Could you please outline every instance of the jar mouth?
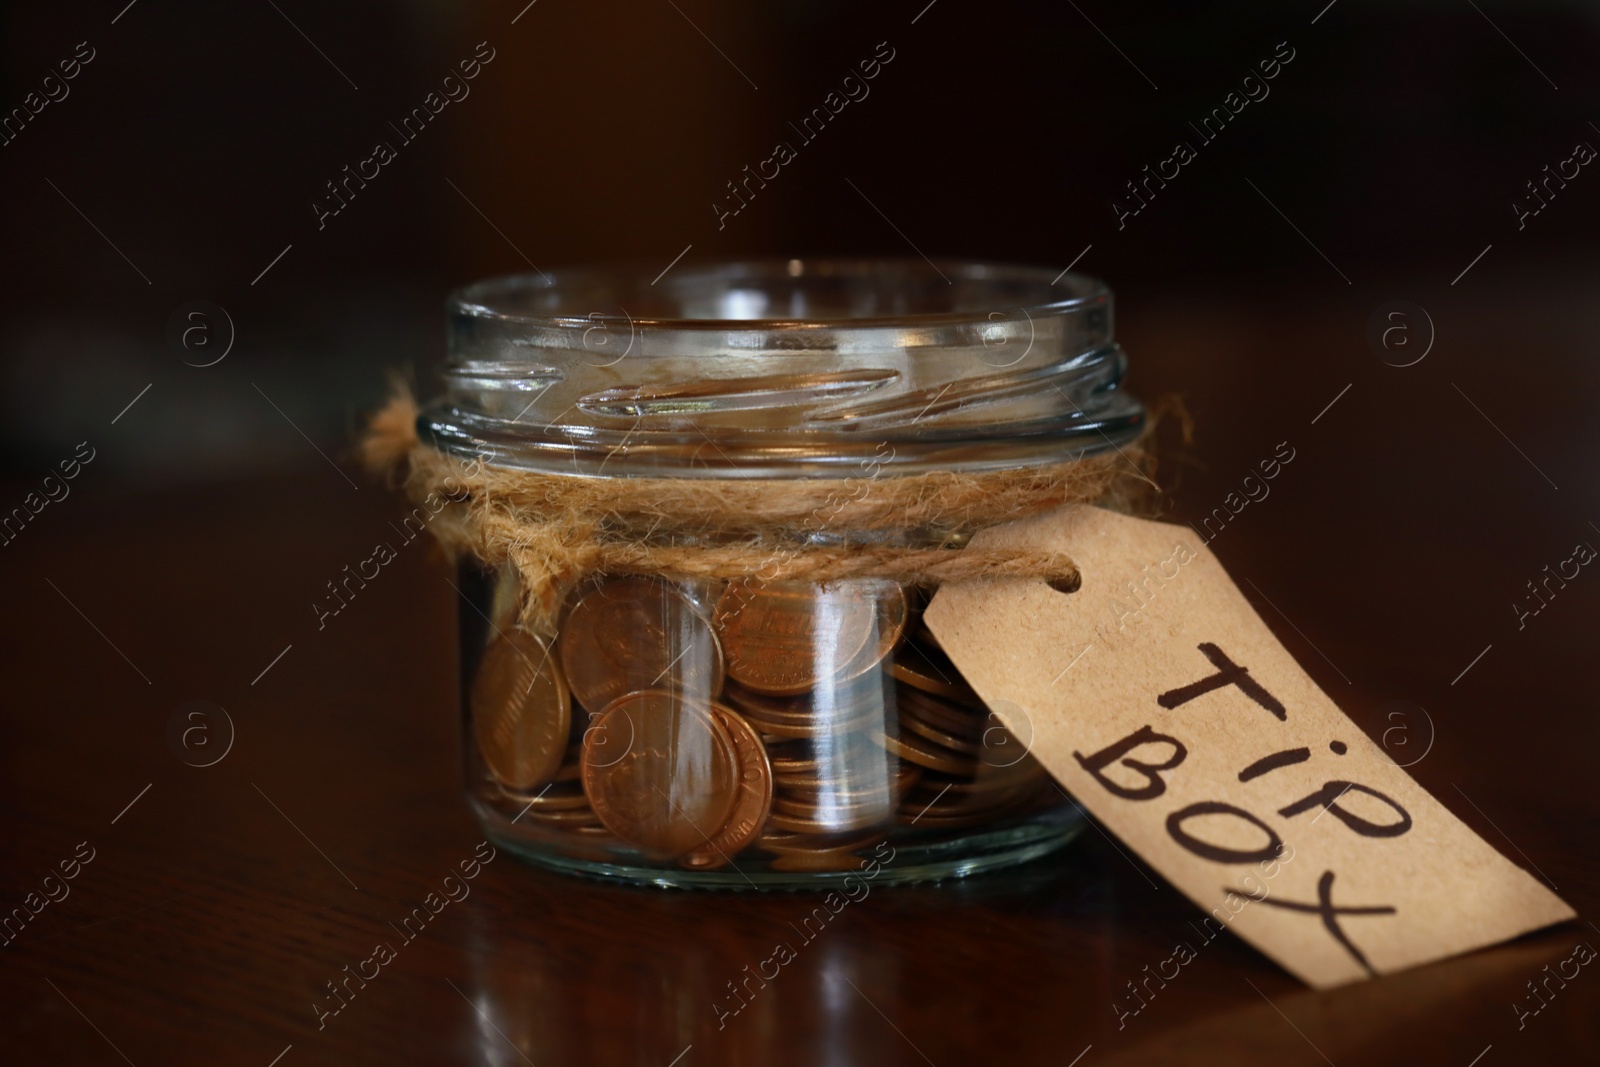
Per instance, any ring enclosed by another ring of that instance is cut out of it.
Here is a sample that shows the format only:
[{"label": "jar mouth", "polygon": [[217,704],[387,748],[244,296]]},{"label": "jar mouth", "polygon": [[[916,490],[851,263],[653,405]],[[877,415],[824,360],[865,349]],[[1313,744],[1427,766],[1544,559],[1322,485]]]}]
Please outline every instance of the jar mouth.
[{"label": "jar mouth", "polygon": [[501,465],[588,475],[704,477],[854,476],[864,464],[902,474],[929,469],[992,469],[1052,462],[1119,447],[1136,437],[1145,422],[1139,402],[1120,390],[1127,361],[1114,341],[1112,293],[1095,278],[1028,267],[952,261],[826,259],[736,261],[671,267],[665,272],[626,266],[592,267],[485,280],[462,288],[450,298],[449,357],[441,371],[447,391],[418,420],[423,438],[456,454],[493,454]]},{"label": "jar mouth", "polygon": [[514,275],[477,281],[453,292],[448,299],[450,314],[537,327],[588,329],[600,317],[621,314],[639,328],[719,331],[756,328],[825,329],[987,323],[995,311],[1041,317],[1064,314],[1110,296],[1107,286],[1093,277],[1024,266],[950,260],[813,258],[709,262],[675,265],[654,275],[642,264],[576,267],[546,273]]}]

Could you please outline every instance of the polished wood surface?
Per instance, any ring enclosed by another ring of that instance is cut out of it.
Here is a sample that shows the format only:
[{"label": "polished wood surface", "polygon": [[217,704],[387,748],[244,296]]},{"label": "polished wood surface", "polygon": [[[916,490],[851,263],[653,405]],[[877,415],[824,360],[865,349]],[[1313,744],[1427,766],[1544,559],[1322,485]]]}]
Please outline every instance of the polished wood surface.
[{"label": "polished wood surface", "polygon": [[[0,553],[6,601],[0,750],[4,909],[16,908],[86,841],[94,856],[0,951],[0,1038],[6,1063],[149,1064],[883,1064],[1577,1064],[1600,1059],[1600,971],[1587,966],[1517,1025],[1530,991],[1581,943],[1600,945],[1593,658],[1600,579],[1584,573],[1520,626],[1510,604],[1580,540],[1600,544],[1594,495],[1594,326],[1583,318],[1584,293],[1531,286],[1496,298],[1421,296],[1439,327],[1438,347],[1414,368],[1385,367],[1363,341],[1368,312],[1389,296],[1122,303],[1121,327],[1142,396],[1180,389],[1199,423],[1198,441],[1179,466],[1174,518],[1205,515],[1281,440],[1297,458],[1213,543],[1284,643],[1361,727],[1417,762],[1411,773],[1494,846],[1555,884],[1581,920],[1461,958],[1333,991],[1313,993],[1231,935],[1210,943],[1135,1016],[1120,1020],[1111,1004],[1193,932],[1197,909],[1095,828],[1058,856],[1016,871],[926,888],[878,889],[849,906],[720,1029],[717,1006],[816,903],[803,894],[709,894],[612,887],[548,874],[497,855],[409,942],[395,927],[468,860],[481,839],[461,797],[452,572],[428,544],[411,544],[320,630],[311,602],[391,532],[399,501],[355,474],[356,490],[316,455],[280,478],[133,495],[97,478],[93,465]],[[211,767],[186,766],[168,739],[171,716],[194,698],[221,704],[237,731],[230,751]],[[335,1016],[327,990],[382,945],[395,952]],[[176,418],[153,394],[141,418]]]}]

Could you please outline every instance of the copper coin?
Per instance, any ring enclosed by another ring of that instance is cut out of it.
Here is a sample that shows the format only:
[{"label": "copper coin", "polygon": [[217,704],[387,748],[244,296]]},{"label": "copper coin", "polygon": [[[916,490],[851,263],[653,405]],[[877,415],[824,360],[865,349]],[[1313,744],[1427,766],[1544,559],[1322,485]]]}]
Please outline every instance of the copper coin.
[{"label": "copper coin", "polygon": [[980,741],[990,724],[989,714],[985,708],[957,704],[905,685],[897,694],[897,709],[902,716],[912,714],[929,724],[969,740]]},{"label": "copper coin", "polygon": [[943,748],[958,754],[977,757],[982,747],[977,743],[929,724],[913,714],[904,713],[904,709],[899,717],[899,724],[903,730],[907,730]]},{"label": "copper coin", "polygon": [[975,706],[982,704],[981,700],[951,663],[940,654],[930,654],[912,642],[904,642],[895,651],[890,670],[895,679],[907,685],[959,703]]},{"label": "copper coin", "polygon": [[[892,791],[888,786],[852,792],[803,794],[781,793],[773,799],[773,814],[802,819],[815,826],[825,828],[823,832],[841,832],[881,823],[888,815],[904,792],[897,781]],[[797,829],[792,826],[780,826],[781,829]],[[914,778],[903,779],[908,786]]]},{"label": "copper coin", "polygon": [[815,813],[799,815],[782,812],[775,808],[768,820],[768,826],[801,834],[819,834],[834,833],[863,828],[886,821],[892,813],[886,809],[860,809],[851,813],[849,818],[835,818],[833,813]]},{"label": "copper coin", "polygon": [[755,730],[736,713],[722,705],[712,704],[712,714],[732,740],[738,764],[738,793],[731,815],[709,841],[686,854],[681,861],[684,866],[697,869],[715,869],[731,862],[731,858],[751,844],[759,835],[770,813],[774,791],[774,777],[767,753]]},{"label": "copper coin", "polygon": [[724,674],[722,649],[707,619],[684,594],[665,581],[650,578],[624,577],[599,580],[586,587],[563,621],[558,642],[562,666],[575,699],[592,713],[605,708],[620,695],[640,690],[674,688],[707,700],[720,691]]},{"label": "copper coin", "polygon": [[728,820],[738,798],[740,770],[733,740],[705,702],[678,691],[656,689],[624,694],[604,710],[584,741],[582,783],[601,822],[619,837],[662,859],[676,858],[706,843]]},{"label": "copper coin", "polygon": [[819,741],[885,724],[888,714],[883,702],[881,688],[871,685],[853,690],[829,691],[828,695],[842,701],[815,703],[815,697],[788,697],[756,693],[731,683],[723,695],[730,705],[766,735],[786,739]]},{"label": "copper coin", "polygon": [[801,724],[770,721],[750,709],[734,705],[747,720],[761,732],[763,739],[774,738],[781,740],[805,740],[820,741],[831,738],[843,738],[853,734],[863,733],[870,727],[876,726],[881,728],[884,718],[880,715],[867,715],[844,721],[825,720]]},{"label": "copper coin", "polygon": [[1033,754],[1029,753],[1006,763],[991,763],[981,758],[979,769],[974,778],[973,787],[977,789],[1045,778],[1048,774]]},{"label": "copper coin", "polygon": [[728,676],[750,689],[773,694],[799,694],[845,670],[863,650],[874,629],[876,609],[872,599],[848,589],[794,583],[768,584],[752,580],[730,583],[718,599],[714,620],[726,653]]},{"label": "copper coin", "polygon": [[828,851],[801,851],[781,853],[767,863],[770,870],[788,872],[834,872],[860,870],[863,859],[850,849]]},{"label": "copper coin", "polygon": [[908,615],[908,604],[904,589],[896,583],[880,582],[861,590],[873,601],[875,613],[875,626],[873,634],[862,651],[843,674],[849,680],[862,676],[883,662],[899,643],[904,633]]},{"label": "copper coin", "polygon": [[741,708],[766,720],[800,725],[828,719],[839,720],[852,719],[879,711],[884,706],[886,693],[883,686],[873,681],[837,686],[826,683],[802,695],[776,695],[754,691],[735,683],[729,683],[723,697]]},{"label": "copper coin", "polygon": [[588,805],[579,809],[550,811],[539,811],[532,808],[526,813],[526,817],[540,823],[568,828],[598,825],[600,821],[594,811]]},{"label": "copper coin", "polygon": [[478,751],[493,777],[509,790],[525,792],[542,787],[557,773],[567,746],[571,706],[569,692],[545,643],[531,633],[515,630],[496,639],[484,654],[470,697]]},{"label": "copper coin", "polygon": [[529,799],[527,805],[527,812],[546,812],[566,810],[587,809],[591,806],[587,797],[580,788],[558,790],[552,787],[548,787],[538,795]]},{"label": "copper coin", "polygon": [[910,792],[900,806],[901,812],[922,813],[945,816],[994,812],[1013,805],[1020,799],[1030,794],[1035,786],[1025,785],[1020,787],[983,794],[956,794],[948,790],[929,794],[927,790],[919,788]]},{"label": "copper coin", "polygon": [[907,811],[903,809],[896,814],[896,822],[901,825],[912,826],[924,830],[969,828],[994,821],[1010,813],[1012,809],[1008,808],[946,815],[932,812]]},{"label": "copper coin", "polygon": [[[830,778],[813,774],[774,775],[775,783],[783,794],[794,799],[808,802],[825,793],[840,798],[842,802],[851,803],[857,797],[886,795],[891,785],[886,776],[889,767],[871,766],[876,782],[871,788],[862,790],[858,784],[864,777],[859,759],[853,761],[846,757],[838,761],[844,765],[835,768],[840,774]],[[894,768],[893,790],[897,795],[905,793],[922,776],[922,768],[905,761],[899,761]],[[884,762],[881,749],[872,748],[878,755],[879,763]]]},{"label": "copper coin", "polygon": [[991,767],[981,763],[975,775],[954,777],[934,772],[927,773],[920,785],[923,790],[935,793],[946,791],[951,798],[970,796],[976,797],[1005,792],[1028,786],[1045,778],[1044,770],[1031,756],[1015,764],[1005,767]]},{"label": "copper coin", "polygon": [[841,834],[802,834],[768,829],[758,840],[757,846],[766,851],[779,855],[809,852],[852,852],[874,847],[885,839],[885,833],[880,830],[871,831],[863,835],[859,833]]},{"label": "copper coin", "polygon": [[765,746],[774,775],[815,773],[819,768],[818,754],[815,747],[803,741],[793,740],[786,740]]},{"label": "copper coin", "polygon": [[957,755],[932,744],[912,734],[903,735],[897,738],[888,736],[880,732],[873,732],[872,738],[894,755],[925,768],[950,774],[971,777],[980,765],[976,759]]}]

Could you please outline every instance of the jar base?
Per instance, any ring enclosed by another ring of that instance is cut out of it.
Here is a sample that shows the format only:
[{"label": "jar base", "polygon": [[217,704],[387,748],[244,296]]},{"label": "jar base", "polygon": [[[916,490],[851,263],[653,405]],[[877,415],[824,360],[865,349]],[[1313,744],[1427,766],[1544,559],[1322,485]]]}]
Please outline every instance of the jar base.
[{"label": "jar base", "polygon": [[[892,830],[885,839],[892,850],[888,861],[870,847],[861,850],[858,864],[843,870],[809,871],[772,869],[771,861],[758,856],[741,857],[735,865],[713,870],[693,870],[626,862],[619,858],[585,858],[555,850],[548,840],[532,837],[492,809],[476,804],[480,822],[492,843],[525,862],[550,870],[615,883],[685,889],[789,891],[818,890],[842,886],[849,877],[882,886],[934,882],[983,873],[1032,861],[1063,848],[1082,831],[1086,820],[1075,808],[1060,807],[1007,823],[990,824],[966,833],[926,832],[907,827]],[[879,860],[877,874],[863,873],[874,858]]]}]

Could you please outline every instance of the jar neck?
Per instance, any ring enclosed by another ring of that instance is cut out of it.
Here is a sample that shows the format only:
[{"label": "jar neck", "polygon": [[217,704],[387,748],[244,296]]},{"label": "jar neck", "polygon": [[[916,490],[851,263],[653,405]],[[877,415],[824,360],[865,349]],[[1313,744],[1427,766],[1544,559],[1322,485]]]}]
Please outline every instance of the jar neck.
[{"label": "jar neck", "polygon": [[681,269],[659,293],[618,271],[580,271],[492,281],[464,290],[454,299],[445,395],[426,407],[417,426],[423,439],[448,452],[491,456],[497,465],[579,475],[723,478],[845,477],[942,469],[985,470],[1059,462],[1120,446],[1138,435],[1145,420],[1140,404],[1120,389],[1127,361],[1112,337],[1112,296],[1095,280],[1068,274],[1060,286],[1043,271],[969,264],[925,264],[793,261]]}]

